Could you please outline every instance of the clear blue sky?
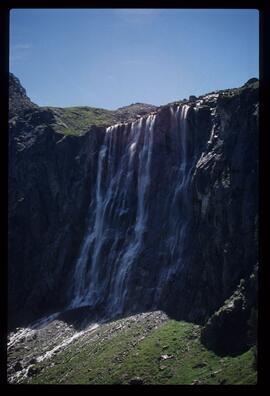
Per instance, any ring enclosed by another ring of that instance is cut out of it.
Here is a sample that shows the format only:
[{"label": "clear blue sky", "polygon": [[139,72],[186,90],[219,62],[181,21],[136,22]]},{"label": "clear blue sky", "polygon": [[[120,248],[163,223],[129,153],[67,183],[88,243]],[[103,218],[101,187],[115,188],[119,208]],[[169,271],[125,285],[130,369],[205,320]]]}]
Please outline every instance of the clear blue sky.
[{"label": "clear blue sky", "polygon": [[40,105],[62,106],[84,105],[112,109],[138,102],[160,105],[187,97],[192,94],[199,95],[218,89],[242,86],[250,77],[259,77],[259,12],[254,10],[144,9],[62,9],[12,9],[10,17],[10,69],[21,81],[32,101]]}]

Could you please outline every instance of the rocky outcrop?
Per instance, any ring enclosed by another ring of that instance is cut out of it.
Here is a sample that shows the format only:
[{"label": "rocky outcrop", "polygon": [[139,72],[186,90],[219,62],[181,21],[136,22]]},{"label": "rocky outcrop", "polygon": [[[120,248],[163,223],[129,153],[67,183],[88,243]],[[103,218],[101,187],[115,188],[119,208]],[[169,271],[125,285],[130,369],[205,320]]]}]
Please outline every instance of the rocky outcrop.
[{"label": "rocky outcrop", "polygon": [[33,109],[38,108],[38,106],[32,102],[26,94],[26,90],[22,87],[18,78],[16,77],[11,73],[10,72],[9,79],[9,116],[10,118],[14,116],[16,116],[21,113],[28,109]]},{"label": "rocky outcrop", "polygon": [[119,121],[120,122],[124,122],[128,121],[131,122],[141,117],[157,110],[157,107],[152,105],[141,103],[136,103],[120,108],[115,111],[115,115]]},{"label": "rocky outcrop", "polygon": [[257,308],[257,276],[258,268],[257,265],[254,271],[247,279],[241,279],[241,280],[236,290],[229,299],[225,301],[224,305],[210,317],[201,333],[201,340],[208,348],[213,350],[217,353],[223,355],[237,355],[249,349],[250,346],[254,340],[250,339],[251,324],[250,320],[253,310]]},{"label": "rocky outcrop", "polygon": [[241,278],[246,278],[252,271],[257,260],[258,186],[258,82],[254,81],[239,89],[214,93],[163,107],[141,117],[137,121],[122,123],[109,127],[89,126],[88,132],[81,136],[65,136],[55,132],[55,116],[49,108],[28,108],[10,120],[9,157],[9,327],[24,324],[46,314],[87,305],[101,317],[115,317],[160,308],[173,317],[204,323],[234,292]]}]

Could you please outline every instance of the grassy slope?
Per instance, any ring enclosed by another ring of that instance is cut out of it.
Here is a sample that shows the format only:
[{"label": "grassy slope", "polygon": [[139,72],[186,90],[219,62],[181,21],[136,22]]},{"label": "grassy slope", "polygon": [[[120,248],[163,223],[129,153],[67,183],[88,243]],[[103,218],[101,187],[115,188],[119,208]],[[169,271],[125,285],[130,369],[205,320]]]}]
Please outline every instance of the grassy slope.
[{"label": "grassy slope", "polygon": [[86,133],[92,125],[103,127],[109,126],[121,122],[131,121],[135,119],[137,115],[149,112],[155,109],[155,106],[145,104],[141,104],[134,104],[115,110],[109,110],[84,106],[60,108],[58,107],[45,107],[43,108],[50,111],[54,114],[55,122],[53,125],[55,132],[66,135],[78,135]]},{"label": "grassy slope", "polygon": [[105,126],[110,125],[116,123],[116,119],[113,113],[109,110],[99,109],[87,107],[77,107],[63,108],[49,107],[45,109],[49,109],[54,115],[56,122],[53,126],[56,132],[66,135],[79,135],[84,133],[88,130],[91,125]]},{"label": "grassy slope", "polygon": [[[137,114],[143,114],[142,111],[149,112],[158,109],[153,106],[145,104],[138,103],[115,110],[109,110],[84,106],[70,107],[63,108],[55,107],[44,107],[42,108],[52,112],[56,122],[52,125],[56,133],[57,132],[66,135],[80,135],[86,133],[91,125],[106,127],[117,123],[130,121],[135,119]],[[247,87],[242,85],[242,87],[217,91],[222,97],[228,97],[240,94]],[[259,86],[259,80],[248,85],[250,89],[257,89]],[[202,95],[198,98],[202,98],[206,95]],[[180,103],[180,101],[170,103]]]},{"label": "grassy slope", "polygon": [[[148,334],[144,339],[138,341],[138,335],[143,334],[139,324],[132,326],[111,339],[100,341],[100,337],[91,339],[84,346],[79,339],[67,349],[57,355],[54,359],[54,366],[43,368],[41,372],[30,380],[30,383],[102,384],[127,384],[136,377],[140,377],[144,384],[191,384],[195,382],[199,384],[256,384],[256,373],[252,368],[252,354],[251,350],[237,357],[220,357],[204,348],[199,339],[200,328],[189,323],[171,320]],[[160,360],[161,355],[173,355],[172,359]],[[95,331],[101,335],[102,328]]]}]

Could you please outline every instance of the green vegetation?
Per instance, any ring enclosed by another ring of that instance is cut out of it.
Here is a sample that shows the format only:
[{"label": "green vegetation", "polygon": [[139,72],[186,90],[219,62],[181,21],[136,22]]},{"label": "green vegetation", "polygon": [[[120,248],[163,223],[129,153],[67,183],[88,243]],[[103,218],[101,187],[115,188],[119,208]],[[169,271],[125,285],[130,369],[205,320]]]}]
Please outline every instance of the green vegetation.
[{"label": "green vegetation", "polygon": [[55,131],[62,134],[67,135],[80,135],[86,133],[91,125],[103,126],[107,126],[116,123],[116,119],[112,111],[107,110],[88,107],[71,107],[67,108],[47,107],[46,109],[52,112],[56,121],[53,125]]},{"label": "green vegetation", "polygon": [[43,107],[42,109],[52,113],[54,121],[51,125],[54,128],[55,132],[66,135],[81,135],[87,132],[92,125],[103,127],[107,127],[118,123],[135,121],[139,117],[149,113],[157,109],[155,106],[141,103],[136,103],[114,110],[109,110],[84,106],[60,108],[61,107]]},{"label": "green vegetation", "polygon": [[252,347],[253,357],[253,366],[256,370],[257,366],[257,344],[258,316],[258,311],[257,307],[253,307],[251,311],[251,314],[248,323],[249,327],[248,334],[249,342]]},{"label": "green vegetation", "polygon": [[256,372],[252,366],[252,349],[237,357],[220,357],[205,348],[200,341],[200,327],[189,323],[170,320],[144,336],[142,324],[135,323],[110,337],[106,337],[106,333],[103,327],[96,329],[86,342],[80,339],[77,340],[65,350],[52,358],[53,366],[48,366],[49,361],[45,361],[36,366],[40,370],[28,383],[43,384],[59,383],[72,384],[127,384],[137,382],[144,384],[256,384]]}]

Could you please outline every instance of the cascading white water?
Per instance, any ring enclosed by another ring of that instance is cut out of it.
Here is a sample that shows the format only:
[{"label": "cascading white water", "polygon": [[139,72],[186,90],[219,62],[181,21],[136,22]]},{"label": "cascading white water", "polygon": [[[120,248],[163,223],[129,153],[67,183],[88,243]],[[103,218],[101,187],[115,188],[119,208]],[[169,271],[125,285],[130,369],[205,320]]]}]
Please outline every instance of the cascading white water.
[{"label": "cascading white water", "polygon": [[188,150],[187,143],[188,125],[187,116],[190,108],[187,104],[182,106],[177,106],[176,110],[171,107],[171,132],[175,137],[175,142],[178,148],[178,154],[179,152],[177,178],[174,189],[168,212],[169,217],[167,235],[167,242],[168,254],[167,263],[170,265],[164,265],[160,272],[156,289],[154,301],[156,306],[158,305],[163,286],[170,278],[174,276],[175,271],[181,266],[182,253],[184,245],[183,242],[187,222],[184,215],[174,216],[176,212],[183,214],[185,210],[184,204],[186,200],[184,198],[187,193],[187,186],[192,168],[192,163],[188,159]]},{"label": "cascading white water", "polygon": [[[88,285],[86,284],[89,256],[91,246],[92,247],[93,243],[97,244],[98,242],[97,237],[100,233],[102,217],[101,213],[102,209],[101,184],[101,180],[103,165],[104,158],[106,150],[106,145],[104,144],[100,151],[99,155],[98,164],[98,169],[96,191],[96,210],[95,221],[93,229],[89,223],[88,232],[83,243],[80,254],[76,264],[74,278],[74,289],[73,293],[74,297],[70,304],[70,308],[86,305],[84,299],[86,290]],[[105,137],[105,141],[107,140]]]},{"label": "cascading white water", "polygon": [[[89,224],[75,268],[72,298],[69,308],[74,308],[86,305],[92,307],[106,299],[109,313],[115,314],[123,311],[127,292],[127,282],[131,270],[135,267],[138,258],[145,248],[144,243],[144,236],[148,226],[150,198],[149,193],[152,181],[151,171],[153,150],[155,144],[156,114],[152,114],[138,120],[130,125],[117,125],[107,128],[104,141],[99,153],[98,162],[95,195],[90,197],[95,205],[90,205]],[[171,110],[171,129],[170,133],[174,134],[178,146],[179,158],[177,179],[174,183],[173,195],[170,195],[172,212],[176,210],[180,198],[185,194],[190,168],[188,159],[187,136],[188,131],[187,122],[187,117],[189,106],[185,105]],[[168,257],[176,255],[176,251],[181,243],[185,225],[183,219],[171,218],[168,230]],[[160,270],[160,275],[154,299],[157,303],[163,281],[171,277],[172,267],[167,266]],[[136,205],[136,212],[133,220],[129,217],[131,212],[130,203],[131,198]]]},{"label": "cascading white water", "polygon": [[138,204],[136,220],[135,231],[135,240],[140,241],[143,232],[145,228],[145,224],[147,219],[146,204],[146,195],[150,182],[150,168],[152,155],[153,145],[153,130],[156,116],[152,115],[147,118],[145,127],[144,140],[143,147],[139,155],[139,161],[138,184]]},{"label": "cascading white water", "polygon": [[[120,313],[122,311],[125,297],[127,291],[125,285],[125,280],[128,275],[129,270],[131,266],[135,261],[142,244],[143,233],[145,231],[148,214],[146,208],[146,196],[150,183],[150,170],[153,146],[154,135],[154,127],[156,115],[150,115],[146,120],[144,131],[142,147],[138,157],[138,180],[137,195],[138,199],[136,219],[133,238],[120,258],[118,262],[118,270],[110,296],[111,300],[111,311]],[[143,130],[142,128],[142,124],[139,124],[141,128],[140,128],[138,136],[135,136],[135,142],[132,142],[130,147],[132,147],[130,155],[132,160],[133,153],[132,150],[136,150],[139,139]],[[131,167],[132,162],[128,163]]]}]

